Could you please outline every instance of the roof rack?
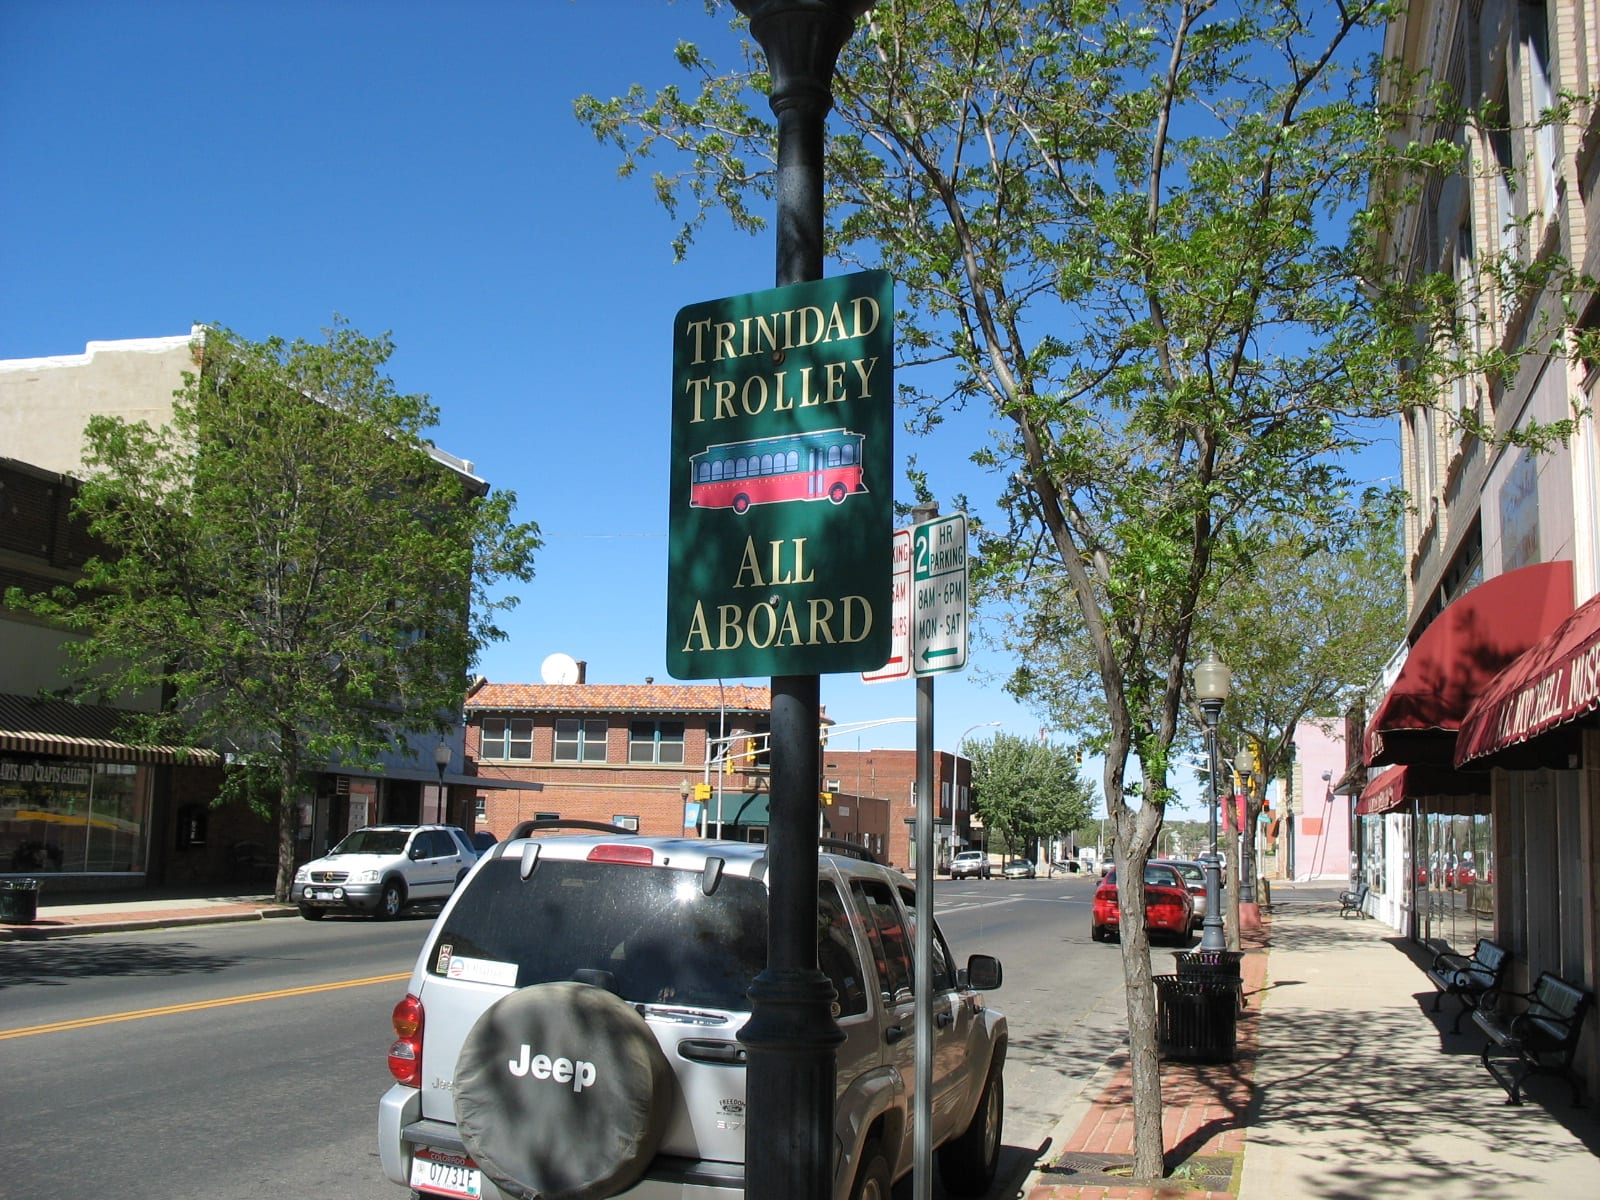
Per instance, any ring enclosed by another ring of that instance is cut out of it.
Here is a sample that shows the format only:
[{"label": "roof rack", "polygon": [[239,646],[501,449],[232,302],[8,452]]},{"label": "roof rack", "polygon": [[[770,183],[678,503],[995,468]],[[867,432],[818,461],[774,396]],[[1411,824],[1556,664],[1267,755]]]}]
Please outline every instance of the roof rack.
[{"label": "roof rack", "polygon": [[637,836],[636,830],[610,823],[573,819],[558,819],[528,820],[519,823],[511,832],[507,840],[527,837],[536,832],[563,828],[578,829],[629,836]]},{"label": "roof rack", "polygon": [[879,859],[867,848],[858,844],[831,838],[821,838],[818,843],[819,850],[856,858],[874,865],[883,865]]}]

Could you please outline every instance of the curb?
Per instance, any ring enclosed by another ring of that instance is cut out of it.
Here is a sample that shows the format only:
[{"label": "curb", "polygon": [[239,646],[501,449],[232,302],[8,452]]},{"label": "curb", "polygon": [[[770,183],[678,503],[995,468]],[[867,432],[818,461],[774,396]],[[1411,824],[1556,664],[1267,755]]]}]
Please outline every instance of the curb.
[{"label": "curb", "polygon": [[185,913],[131,917],[109,917],[103,920],[65,921],[19,925],[0,925],[0,941],[43,941],[105,933],[138,931],[176,927],[209,925],[291,917],[298,914],[293,906],[274,906],[209,913]]}]

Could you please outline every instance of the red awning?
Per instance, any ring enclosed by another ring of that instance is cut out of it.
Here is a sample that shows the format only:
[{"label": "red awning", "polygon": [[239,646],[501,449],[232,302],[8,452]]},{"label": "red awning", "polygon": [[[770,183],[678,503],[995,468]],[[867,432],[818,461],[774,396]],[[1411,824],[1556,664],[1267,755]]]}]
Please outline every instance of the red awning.
[{"label": "red awning", "polygon": [[1479,773],[1465,773],[1434,766],[1416,765],[1391,767],[1372,780],[1362,792],[1354,810],[1356,816],[1370,816],[1387,812],[1414,798],[1447,795],[1488,795],[1488,775]]},{"label": "red awning", "polygon": [[1506,668],[1469,712],[1458,735],[1455,760],[1458,765],[1487,757],[1557,729],[1600,707],[1600,596],[1579,607],[1564,624]]},{"label": "red awning", "polygon": [[1365,730],[1367,765],[1426,763],[1448,765],[1454,761],[1455,736],[1473,703],[1489,689],[1498,673],[1555,629],[1572,613],[1572,564],[1566,560],[1532,565],[1489,578],[1445,608],[1412,646],[1399,675]]}]

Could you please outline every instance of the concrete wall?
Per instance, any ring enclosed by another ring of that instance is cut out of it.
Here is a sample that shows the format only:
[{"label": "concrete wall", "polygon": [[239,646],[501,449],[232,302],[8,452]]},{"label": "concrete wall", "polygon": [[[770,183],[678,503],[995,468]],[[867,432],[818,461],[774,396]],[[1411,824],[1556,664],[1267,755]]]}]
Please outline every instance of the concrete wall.
[{"label": "concrete wall", "polygon": [[67,475],[80,475],[83,432],[90,416],[102,413],[159,426],[170,417],[172,393],[183,386],[182,372],[194,369],[193,348],[202,335],[198,325],[188,334],[171,337],[88,343],[84,354],[0,361],[0,454]]}]

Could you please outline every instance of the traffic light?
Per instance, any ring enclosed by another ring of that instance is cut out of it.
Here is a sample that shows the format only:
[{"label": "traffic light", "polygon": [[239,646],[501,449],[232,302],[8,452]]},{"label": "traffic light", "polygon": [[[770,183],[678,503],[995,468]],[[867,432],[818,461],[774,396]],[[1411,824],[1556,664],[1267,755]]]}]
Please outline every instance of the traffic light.
[{"label": "traffic light", "polygon": [[820,794],[821,803],[825,806],[831,806],[834,801],[834,793],[827,791],[822,791]]},{"label": "traffic light", "polygon": [[708,783],[699,783],[694,785],[694,795],[696,800],[702,802],[709,801],[713,791],[712,786]]}]

